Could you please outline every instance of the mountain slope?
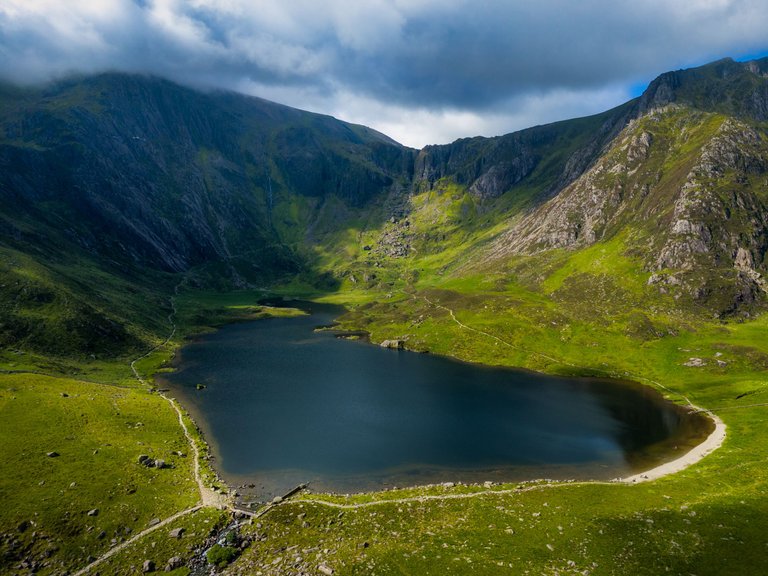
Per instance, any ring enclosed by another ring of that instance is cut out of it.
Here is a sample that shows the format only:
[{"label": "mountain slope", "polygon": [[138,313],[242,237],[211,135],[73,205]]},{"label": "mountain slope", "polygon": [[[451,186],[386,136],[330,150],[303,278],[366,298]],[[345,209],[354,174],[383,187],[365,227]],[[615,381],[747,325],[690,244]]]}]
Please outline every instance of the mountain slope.
[{"label": "mountain slope", "polygon": [[[259,262],[258,249],[280,243],[270,220],[273,207],[287,192],[314,197],[334,193],[353,205],[361,205],[399,174],[410,152],[375,131],[263,101],[229,94],[203,94],[156,79],[115,74],[59,84],[42,91],[29,92],[4,107],[0,153],[2,210],[5,215],[24,216],[35,225],[45,225],[47,234],[61,234],[87,251],[122,262],[139,263],[170,271],[182,271],[194,265],[251,251],[250,259]],[[23,230],[6,217],[6,224],[16,236],[23,236]],[[290,255],[283,255],[284,264],[291,270]]]},{"label": "mountain slope", "polygon": [[[695,73],[686,72],[663,76],[651,85],[639,102],[640,117],[630,122],[586,173],[551,200],[530,212],[496,239],[486,256],[494,261],[516,254],[533,254],[557,248],[578,249],[613,238],[625,230],[632,230],[633,238],[626,250],[641,256],[652,276],[647,280],[661,291],[683,294],[719,314],[728,314],[764,299],[768,220],[768,192],[765,177],[768,167],[768,132],[763,122],[763,108],[768,99],[765,78],[752,70],[761,70],[759,63],[737,64],[733,62],[715,63]],[[725,100],[700,99],[699,76],[720,87],[713,90]],[[746,95],[737,89],[745,83],[755,89]],[[736,76],[736,90],[730,93],[732,76]]]},{"label": "mountain slope", "polygon": [[[411,167],[413,151],[370,129],[253,98],[224,93],[203,94],[156,78],[110,74],[62,82],[42,89],[19,89],[4,85],[0,93],[0,242],[6,276],[4,305],[0,309],[0,342],[58,352],[81,353],[95,348],[116,351],[124,344],[140,348],[144,329],[156,331],[120,294],[168,292],[178,280],[171,275],[197,268],[198,281],[213,286],[259,285],[312,268],[292,240],[308,214],[329,195],[352,208],[365,206]],[[102,323],[116,329],[115,346],[96,335],[110,332]],[[108,278],[99,288],[82,276],[98,277],[105,272]],[[146,299],[156,316],[159,299]],[[62,302],[75,303],[76,314],[59,313],[71,307]],[[54,334],[73,334],[62,339]]]},{"label": "mountain slope", "polygon": [[[532,269],[547,269],[562,250],[574,254],[601,243],[622,246],[620,255],[638,260],[642,271],[613,281],[645,283],[662,300],[709,315],[747,314],[765,303],[767,197],[765,179],[767,163],[768,60],[743,63],[724,60],[700,68],[667,73],[655,80],[641,97],[600,115],[540,126],[496,138],[472,138],[415,152],[368,128],[231,93],[200,93],[157,78],[112,74],[70,80],[36,90],[0,86],[0,240],[7,277],[0,330],[4,343],[44,349],[49,341],[40,334],[74,332],[75,338],[53,340],[70,353],[100,348],[93,334],[111,334],[102,348],[139,347],[159,326],[149,320],[183,273],[188,284],[222,288],[263,286],[300,275],[321,288],[383,292],[444,277],[462,278],[482,270],[518,270],[522,280]],[[83,273],[103,278],[104,290],[83,281]],[[58,314],[63,302],[78,302],[64,317]],[[122,294],[155,294],[144,303]],[[536,291],[544,290],[544,277],[529,285]],[[71,318],[92,318],[81,326]]]}]

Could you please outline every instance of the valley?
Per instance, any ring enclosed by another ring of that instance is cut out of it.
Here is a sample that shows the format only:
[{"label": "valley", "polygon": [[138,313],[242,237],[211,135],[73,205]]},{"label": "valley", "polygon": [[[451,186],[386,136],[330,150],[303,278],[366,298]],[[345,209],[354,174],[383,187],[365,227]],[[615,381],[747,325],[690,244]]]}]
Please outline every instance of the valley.
[{"label": "valley", "polygon": [[[1,571],[11,574],[74,572],[156,522],[196,506],[200,498],[189,441],[153,377],[171,370],[171,358],[187,339],[229,323],[290,313],[262,304],[266,297],[304,298],[346,306],[339,328],[369,333],[371,341],[398,340],[408,349],[491,366],[522,368],[553,375],[623,379],[650,386],[680,406],[695,405],[716,414],[728,427],[723,446],[683,471],[646,483],[525,481],[409,487],[355,495],[299,493],[240,530],[247,546],[224,574],[328,573],[347,574],[723,574],[763,574],[765,549],[768,358],[765,274],[768,230],[767,60],[745,63],[728,60],[660,76],[640,98],[597,116],[541,126],[497,138],[470,138],[416,152],[372,130],[236,94],[196,92],[152,77],[109,75],[73,79],[39,90],[4,86],[0,92],[0,294],[0,404],[4,507],[0,520]],[[228,513],[204,507],[173,522],[185,535],[171,538],[165,528],[145,535],[97,569],[100,573],[136,574],[148,559],[161,571],[171,557],[190,558]],[[235,491],[218,480],[193,422],[184,420],[199,448],[202,479],[219,494]],[[170,467],[148,467],[137,460],[143,454]]]}]

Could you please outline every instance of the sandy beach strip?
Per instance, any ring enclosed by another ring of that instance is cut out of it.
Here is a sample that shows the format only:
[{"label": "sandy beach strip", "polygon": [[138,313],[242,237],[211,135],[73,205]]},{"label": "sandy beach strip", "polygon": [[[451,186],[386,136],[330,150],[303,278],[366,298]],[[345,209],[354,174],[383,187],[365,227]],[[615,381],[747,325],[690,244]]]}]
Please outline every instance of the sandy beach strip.
[{"label": "sandy beach strip", "polygon": [[672,461],[665,463],[654,468],[631,476],[617,480],[623,483],[637,483],[651,481],[667,475],[679,472],[696,463],[721,446],[726,436],[726,426],[720,418],[713,413],[695,406],[690,406],[695,410],[705,413],[715,422],[715,428],[705,440],[680,457]]}]

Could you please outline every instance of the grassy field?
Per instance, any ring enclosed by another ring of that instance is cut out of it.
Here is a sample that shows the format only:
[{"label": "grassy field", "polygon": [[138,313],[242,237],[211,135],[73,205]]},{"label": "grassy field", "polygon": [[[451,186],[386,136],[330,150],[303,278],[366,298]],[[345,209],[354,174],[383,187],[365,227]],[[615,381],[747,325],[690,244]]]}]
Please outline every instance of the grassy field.
[{"label": "grassy field", "polygon": [[[2,532],[2,569],[13,573],[24,559],[32,559],[39,573],[58,573],[85,565],[87,557],[95,557],[115,544],[146,528],[154,518],[162,519],[195,503],[199,496],[191,471],[189,448],[174,413],[163,399],[144,390],[31,374],[0,375],[0,446],[3,470],[0,482],[3,504],[0,510],[0,525]],[[137,462],[141,454],[165,461],[171,468],[148,468]]]},{"label": "grassy field", "polygon": [[[130,367],[130,358],[107,360],[46,357],[35,353],[5,352],[0,361],[0,441],[0,459],[3,463],[0,491],[5,502],[0,513],[0,573],[59,574],[79,568],[154,524],[199,502],[189,444],[168,401],[152,391],[153,374],[171,369],[169,362],[185,336],[207,331],[226,322],[300,314],[299,310],[256,305],[261,292],[224,294],[200,292],[177,299],[179,329],[173,340],[134,363],[145,384],[137,381]],[[161,568],[170,556],[186,557],[206,540],[209,532],[178,521],[188,535],[183,544],[168,537],[146,549],[146,541],[141,541],[111,559],[101,573],[134,574],[140,556],[153,560]],[[206,460],[208,447],[186,414],[187,426],[202,451],[201,475],[208,484],[226,490]],[[144,454],[153,459],[163,459],[170,467],[161,469],[144,467],[137,459]],[[222,511],[201,511],[192,517],[216,524],[222,522]]]},{"label": "grassy field", "polygon": [[[294,284],[273,291],[277,295],[311,297],[347,304],[349,312],[340,319],[343,327],[369,330],[373,341],[404,337],[408,347],[486,364],[524,367],[549,373],[620,376],[658,387],[670,400],[714,409],[729,427],[724,447],[683,472],[643,485],[538,482],[509,485],[414,488],[348,497],[305,494],[278,506],[245,530],[253,544],[226,570],[234,574],[317,574],[321,567],[343,574],[763,574],[768,553],[768,442],[768,352],[766,315],[743,321],[704,320],[698,311],[679,307],[649,290],[641,266],[626,253],[627,237],[620,237],[578,253],[552,252],[546,262],[513,261],[493,273],[443,275],[444,260],[403,262],[402,267],[419,267],[419,276],[395,277],[385,286],[347,286],[337,293],[322,295]],[[0,435],[4,473],[0,489],[6,503],[0,515],[3,573],[27,574],[20,561],[32,558],[41,575],[76,569],[151,524],[196,504],[198,498],[186,442],[172,408],[150,389],[153,373],[169,369],[174,349],[184,338],[226,323],[299,311],[260,306],[261,291],[223,293],[183,291],[176,299],[178,329],[173,340],[135,364],[149,384],[143,387],[133,378],[128,358],[115,360],[52,358],[31,353],[5,352],[3,369],[47,371],[55,376],[32,373],[0,374]],[[187,560],[204,549],[212,528],[225,521],[227,514],[205,508],[138,540],[98,568],[101,574],[136,574],[145,560],[152,560],[160,571],[173,555]],[[156,470],[139,465],[139,454],[167,459],[175,468]],[[171,527],[184,527],[186,536],[179,540],[167,537]],[[684,366],[692,358],[700,358],[702,366]],[[212,470],[204,471],[210,483],[218,482]]]}]

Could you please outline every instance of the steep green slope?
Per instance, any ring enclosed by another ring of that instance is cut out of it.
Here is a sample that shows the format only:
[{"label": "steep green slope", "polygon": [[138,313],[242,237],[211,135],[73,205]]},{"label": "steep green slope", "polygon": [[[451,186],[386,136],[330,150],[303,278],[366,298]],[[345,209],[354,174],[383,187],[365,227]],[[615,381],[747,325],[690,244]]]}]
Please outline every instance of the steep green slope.
[{"label": "steep green slope", "polygon": [[[391,182],[390,171],[399,173],[410,152],[371,130],[251,98],[227,94],[203,94],[156,79],[130,76],[105,75],[55,85],[43,90],[25,93],[3,109],[0,153],[2,208],[10,236],[24,237],[43,225],[45,233],[62,236],[99,257],[172,271],[245,253],[255,265],[263,261],[259,251],[269,246],[279,251],[280,239],[272,227],[271,212],[289,194],[309,196],[336,194],[351,204],[360,205]],[[263,267],[266,275],[281,263],[286,270],[296,270],[289,253]]]},{"label": "steep green slope", "polygon": [[[171,276],[195,270],[194,283],[225,288],[266,284],[304,271],[313,280],[312,267],[298,246],[305,223],[294,208],[303,205],[310,214],[330,196],[344,206],[363,207],[409,169],[413,152],[372,130],[253,98],[221,93],[204,94],[153,78],[110,74],[62,82],[42,89],[18,89],[4,85],[0,93],[0,246],[4,249],[5,295],[0,312],[0,332],[4,345],[69,354],[127,352],[158,327],[148,316],[164,316],[168,296],[179,279]],[[130,294],[164,293],[161,298],[132,301]]]}]

